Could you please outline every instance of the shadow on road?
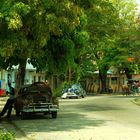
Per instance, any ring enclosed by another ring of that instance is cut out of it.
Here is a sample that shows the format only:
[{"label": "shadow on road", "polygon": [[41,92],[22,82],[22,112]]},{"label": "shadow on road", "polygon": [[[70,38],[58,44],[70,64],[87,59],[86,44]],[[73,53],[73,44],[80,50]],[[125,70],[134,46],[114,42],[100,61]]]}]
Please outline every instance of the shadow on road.
[{"label": "shadow on road", "polygon": [[97,105],[96,104],[94,105],[80,106],[80,109],[83,110],[91,112],[94,111],[104,111],[117,110],[122,110],[122,108],[114,106],[108,106],[103,104]]},{"label": "shadow on road", "polygon": [[[19,133],[22,135],[16,135],[16,138],[23,138],[34,132],[38,133],[43,132],[54,132],[74,131],[74,130],[78,131],[85,128],[87,129],[92,127],[98,127],[106,125],[106,122],[111,120],[106,120],[95,117],[94,114],[95,111],[102,111],[115,110],[119,110],[120,108],[115,107],[103,104],[98,104],[94,102],[94,104],[92,100],[89,100],[85,102],[85,100],[70,100],[62,102],[60,109],[58,113],[58,118],[54,119],[51,118],[51,116],[39,115],[30,116],[29,118],[25,120],[21,120],[21,118],[20,117],[12,116],[10,125],[12,126],[10,128],[8,125],[8,129],[9,131],[14,130],[16,134],[17,133]],[[5,122],[7,121],[6,119]]]},{"label": "shadow on road", "polygon": [[[86,127],[95,126],[99,126],[104,124],[105,122],[104,120],[100,120],[92,117],[93,118],[89,118],[85,115],[72,112],[64,112],[59,114],[57,119],[53,119],[48,116],[37,115],[25,120],[17,119],[13,119],[13,123],[15,121],[21,129],[23,128],[29,129],[29,131],[43,131],[41,132],[48,131],[69,131],[75,129],[81,129]],[[20,127],[20,122],[23,125],[21,126]]]},{"label": "shadow on road", "polygon": [[[20,120],[22,119],[15,117],[17,116],[12,116],[10,123],[11,126],[12,124],[12,127],[9,127],[8,130],[13,132],[13,130],[17,133],[23,134],[21,136],[17,135],[16,138],[20,138],[25,137],[29,134],[35,132],[46,132],[61,131],[59,132],[66,131],[70,131],[79,130],[84,128],[97,127],[103,125],[105,125],[106,121],[104,120],[99,119],[95,118],[94,117],[90,118],[85,115],[75,112],[64,112],[59,114],[57,119],[53,119],[47,116],[37,115],[32,118],[30,118],[26,120]],[[5,122],[8,122],[8,120],[5,120]]]}]

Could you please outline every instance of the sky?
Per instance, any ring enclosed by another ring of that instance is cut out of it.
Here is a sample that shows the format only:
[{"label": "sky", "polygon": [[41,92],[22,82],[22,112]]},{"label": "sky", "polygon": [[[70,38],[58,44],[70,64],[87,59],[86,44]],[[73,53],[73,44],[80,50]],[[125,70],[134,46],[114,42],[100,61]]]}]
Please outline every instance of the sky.
[{"label": "sky", "polygon": [[139,5],[140,7],[140,0],[136,0],[136,1]]},{"label": "sky", "polygon": [[139,4],[140,4],[140,0],[136,0]]},{"label": "sky", "polygon": [[138,5],[138,10],[140,10],[140,0],[136,0],[136,2],[137,2],[139,6]]}]

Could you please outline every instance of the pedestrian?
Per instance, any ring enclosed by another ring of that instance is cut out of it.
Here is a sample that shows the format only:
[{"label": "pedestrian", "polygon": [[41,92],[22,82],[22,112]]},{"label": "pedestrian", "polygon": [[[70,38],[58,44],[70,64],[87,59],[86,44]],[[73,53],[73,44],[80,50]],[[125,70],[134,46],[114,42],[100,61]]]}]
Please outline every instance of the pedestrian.
[{"label": "pedestrian", "polygon": [[[11,112],[12,112],[12,107],[13,107],[15,101],[15,89],[11,86],[11,84],[8,84],[10,91],[9,93],[10,95],[9,95],[9,99],[7,101],[1,113],[0,113],[0,120],[2,116],[4,116],[5,113],[7,112],[7,116],[5,117],[10,118],[11,115]],[[7,112],[8,111],[8,112]]]}]

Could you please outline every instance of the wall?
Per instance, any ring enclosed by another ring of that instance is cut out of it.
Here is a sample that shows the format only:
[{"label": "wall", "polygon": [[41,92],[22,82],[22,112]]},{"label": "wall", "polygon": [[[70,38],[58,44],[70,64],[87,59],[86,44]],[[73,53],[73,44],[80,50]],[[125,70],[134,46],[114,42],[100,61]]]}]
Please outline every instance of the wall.
[{"label": "wall", "polygon": [[[2,85],[1,88],[7,91],[9,91],[8,82],[8,75],[10,75],[10,80],[12,84],[13,87],[15,87],[15,81],[17,73],[17,69],[13,69],[15,70],[9,71],[1,70],[0,73],[0,79],[2,84],[0,85]],[[33,82],[44,81],[45,81],[45,73],[41,72],[42,73],[36,73],[36,70],[28,70],[27,68],[25,76],[25,83],[23,84],[32,84]]]},{"label": "wall", "polygon": [[[125,75],[116,75],[110,74],[112,75],[108,75],[107,78],[107,88],[111,87],[112,88],[114,93],[118,92],[122,92],[121,85],[123,85],[126,79]],[[87,93],[91,94],[95,94],[99,93],[101,84],[99,80],[99,79],[98,75],[93,75],[95,76],[87,77],[86,80],[86,89]]]}]

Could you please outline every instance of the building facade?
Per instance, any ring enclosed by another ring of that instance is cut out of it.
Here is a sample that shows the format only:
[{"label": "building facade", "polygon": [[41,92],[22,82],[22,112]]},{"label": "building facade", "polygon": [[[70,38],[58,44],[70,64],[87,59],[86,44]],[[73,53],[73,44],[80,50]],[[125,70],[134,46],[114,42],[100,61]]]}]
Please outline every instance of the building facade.
[{"label": "building facade", "polygon": [[[3,91],[7,91],[9,90],[8,85],[8,81],[10,81],[10,82],[14,88],[15,86],[15,82],[18,71],[18,66],[12,66],[14,67],[10,70],[0,70],[0,89],[5,90]],[[38,72],[37,74],[36,69],[37,68],[34,68],[31,64],[27,63],[26,65],[26,69],[25,76],[24,84],[32,84],[33,82],[44,81],[45,81],[45,79],[46,73],[44,72]]]}]

